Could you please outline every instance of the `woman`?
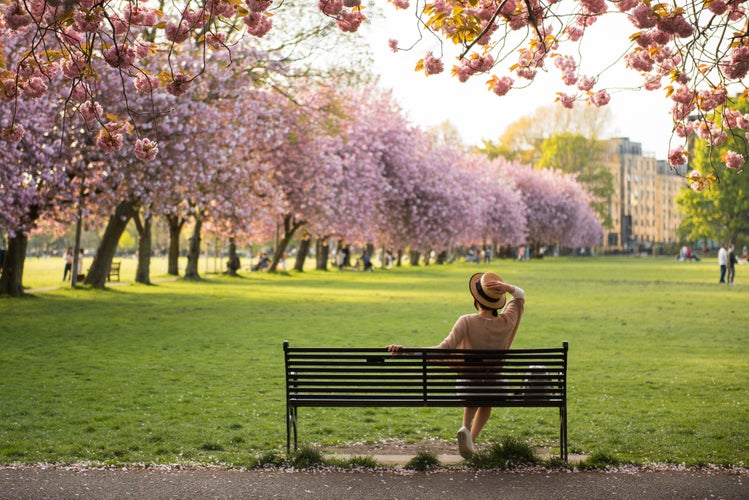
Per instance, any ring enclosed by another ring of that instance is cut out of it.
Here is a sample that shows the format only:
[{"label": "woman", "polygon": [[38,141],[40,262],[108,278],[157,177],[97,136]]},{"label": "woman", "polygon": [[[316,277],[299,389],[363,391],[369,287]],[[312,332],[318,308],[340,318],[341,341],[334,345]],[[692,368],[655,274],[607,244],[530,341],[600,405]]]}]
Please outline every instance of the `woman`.
[{"label": "woman", "polygon": [[[496,273],[475,273],[469,280],[469,289],[474,301],[474,306],[478,312],[459,317],[448,336],[436,347],[448,349],[495,349],[502,350],[509,349],[516,334],[524,311],[525,293],[521,288],[504,282]],[[475,452],[474,443],[491,415],[492,407],[464,407],[462,426],[457,434],[460,455],[465,458],[470,458]],[[387,347],[389,351],[394,353],[400,351],[405,346],[393,344]],[[512,298],[507,302],[506,293],[511,294]]]},{"label": "woman", "polygon": [[73,255],[73,247],[69,247],[65,250],[64,257],[64,275],[62,281],[66,281],[69,273],[72,275]]}]

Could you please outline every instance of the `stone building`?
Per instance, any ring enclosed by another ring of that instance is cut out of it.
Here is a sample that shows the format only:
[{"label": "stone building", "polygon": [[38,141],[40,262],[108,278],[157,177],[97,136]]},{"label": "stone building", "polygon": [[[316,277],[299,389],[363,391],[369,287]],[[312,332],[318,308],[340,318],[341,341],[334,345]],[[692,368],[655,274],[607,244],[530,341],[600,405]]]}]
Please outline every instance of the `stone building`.
[{"label": "stone building", "polygon": [[677,208],[675,199],[681,188],[686,186],[684,172],[676,172],[670,168],[665,160],[657,160],[651,156],[643,155],[641,143],[632,142],[627,138],[615,138],[607,141],[603,161],[613,174],[614,191],[609,202],[609,211],[612,222],[612,228],[604,230],[603,247],[605,251],[625,251],[658,252],[665,247],[675,245],[679,242],[676,232],[682,217]]}]

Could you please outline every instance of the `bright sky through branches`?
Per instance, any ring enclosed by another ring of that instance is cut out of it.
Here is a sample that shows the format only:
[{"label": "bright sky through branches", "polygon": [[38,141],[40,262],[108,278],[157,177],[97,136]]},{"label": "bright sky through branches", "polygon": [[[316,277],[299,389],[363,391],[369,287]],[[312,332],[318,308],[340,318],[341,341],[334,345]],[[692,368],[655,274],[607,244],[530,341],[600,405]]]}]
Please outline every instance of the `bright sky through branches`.
[{"label": "bright sky through branches", "polygon": [[[441,47],[428,32],[423,33],[423,38],[412,50],[393,53],[388,46],[388,39],[397,38],[401,47],[407,47],[419,38],[413,10],[395,12],[389,4],[378,12],[368,11],[371,23],[360,28],[360,32],[370,40],[375,60],[373,72],[381,76],[381,86],[394,89],[394,94],[415,124],[427,127],[448,121],[454,125],[466,143],[479,145],[484,138],[496,140],[510,124],[544,106],[562,106],[555,100],[557,92],[564,92],[568,89],[561,80],[561,73],[552,66],[547,73],[540,73],[525,89],[513,88],[506,96],[500,97],[489,91],[484,83],[489,77],[476,76],[463,84],[449,74],[455,58],[451,55],[444,58],[445,70],[443,74],[426,77],[424,73],[414,71],[417,62],[431,49],[437,55],[443,50],[447,53],[456,49],[446,44]],[[581,72],[594,77],[602,72],[600,88],[607,88],[612,97],[609,105],[612,116],[609,130],[601,131],[599,138],[626,137],[643,144],[643,153],[665,160],[668,154],[672,123],[670,113],[671,101],[665,98],[665,90],[629,90],[642,83],[642,77],[635,71],[626,68],[622,60],[609,67],[628,48],[628,37],[635,30],[623,15],[609,15],[594,24],[586,35],[582,52]],[[501,74],[514,59],[494,71]],[[515,86],[526,84],[525,80],[516,78]],[[579,102],[575,106],[584,106],[588,104]]]}]

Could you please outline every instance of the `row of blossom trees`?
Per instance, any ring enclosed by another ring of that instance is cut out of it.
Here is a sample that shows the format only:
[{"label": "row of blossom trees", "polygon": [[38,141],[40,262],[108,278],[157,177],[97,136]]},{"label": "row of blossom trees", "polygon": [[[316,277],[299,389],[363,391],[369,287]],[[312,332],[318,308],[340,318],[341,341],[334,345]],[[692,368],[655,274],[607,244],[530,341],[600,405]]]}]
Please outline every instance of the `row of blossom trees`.
[{"label": "row of blossom trees", "polygon": [[[150,229],[156,216],[166,219],[170,230],[169,272],[178,274],[179,237],[186,222],[193,222],[185,277],[198,277],[201,231],[209,231],[236,244],[271,239],[279,222],[283,232],[272,263],[273,269],[295,236],[304,242],[338,239],[357,244],[370,243],[422,253],[482,242],[509,245],[532,242],[570,246],[597,245],[602,231],[589,206],[590,198],[572,176],[499,160],[491,161],[457,143],[412,126],[390,95],[373,87],[309,86],[301,81],[280,93],[256,86],[251,73],[219,71],[228,61],[219,54],[206,61],[211,74],[201,79],[181,96],[122,90],[123,81],[103,71],[96,82],[99,99],[106,99],[107,115],[94,103],[74,120],[62,111],[69,101],[52,91],[21,104],[9,118],[9,108],[0,108],[0,120],[28,124],[23,138],[11,148],[1,175],[0,225],[8,234],[8,252],[0,279],[0,293],[21,295],[26,238],[33,229],[63,227],[84,217],[88,225],[104,227],[101,243],[85,279],[87,284],[103,287],[121,235],[132,220],[139,233],[137,282],[149,283]],[[87,128],[105,122],[108,140],[133,144],[143,159],[122,151],[104,155]],[[137,114],[139,127],[151,136],[148,143],[141,141],[116,117]],[[183,68],[194,59],[184,58]]]}]

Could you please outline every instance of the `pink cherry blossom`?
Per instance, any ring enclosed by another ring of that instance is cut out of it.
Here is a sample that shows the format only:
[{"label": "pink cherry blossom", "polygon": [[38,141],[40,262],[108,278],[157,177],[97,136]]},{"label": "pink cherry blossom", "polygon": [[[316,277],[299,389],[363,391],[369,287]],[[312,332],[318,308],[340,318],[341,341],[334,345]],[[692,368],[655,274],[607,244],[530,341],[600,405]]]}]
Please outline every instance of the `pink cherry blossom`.
[{"label": "pink cherry blossom", "polygon": [[262,12],[268,9],[272,4],[272,0],[245,0],[248,6],[252,12]]},{"label": "pink cherry blossom", "polygon": [[336,21],[339,29],[344,32],[356,32],[361,24],[364,20],[364,15],[358,10],[354,12],[342,12]]},{"label": "pink cherry blossom", "polygon": [[683,145],[680,145],[670,151],[668,159],[669,164],[673,166],[678,166],[686,164],[687,161],[686,154],[683,149]]},{"label": "pink cherry blossom", "polygon": [[136,52],[131,46],[125,45],[114,45],[103,51],[104,58],[107,63],[114,68],[119,68],[125,70],[129,69],[132,66],[136,59]]},{"label": "pink cherry blossom", "polygon": [[120,150],[123,144],[123,138],[122,134],[109,132],[106,128],[101,128],[96,137],[96,144],[104,153],[112,153]]},{"label": "pink cherry blossom", "polygon": [[183,94],[190,88],[191,82],[188,76],[183,73],[175,75],[172,81],[166,84],[166,90],[171,94],[175,96],[179,96]]},{"label": "pink cherry blossom", "polygon": [[154,160],[159,151],[157,143],[146,138],[136,140],[135,149],[135,157],[142,161],[149,161]]},{"label": "pink cherry blossom", "polygon": [[497,95],[501,96],[505,95],[509,92],[512,87],[514,83],[513,79],[505,75],[501,77],[490,81],[493,81],[492,87],[492,91]]},{"label": "pink cherry blossom", "polygon": [[337,16],[341,14],[343,8],[343,4],[342,0],[318,0],[318,8],[325,14],[329,16]]},{"label": "pink cherry blossom", "polygon": [[272,28],[272,21],[268,16],[263,13],[252,12],[243,18],[248,33],[259,38],[263,37]]},{"label": "pink cherry blossom", "polygon": [[0,137],[4,140],[10,142],[19,142],[24,135],[26,129],[20,124],[16,123],[11,126],[2,128],[0,131]]},{"label": "pink cherry blossom", "polygon": [[740,154],[733,151],[729,150],[721,157],[725,163],[727,168],[736,170],[743,168],[745,160],[744,156]]},{"label": "pink cherry blossom", "polygon": [[84,120],[88,122],[100,119],[103,115],[103,109],[101,105],[97,102],[91,100],[87,100],[79,106],[79,111],[84,119]]},{"label": "pink cherry blossom", "polygon": [[178,23],[172,22],[167,23],[165,30],[166,39],[175,43],[182,43],[188,39],[190,35],[190,28],[187,22],[184,20]]},{"label": "pink cherry blossom", "polygon": [[31,24],[32,20],[31,16],[26,12],[21,3],[16,1],[17,2],[10,2],[3,13],[5,22],[8,28],[12,30],[17,30]]},{"label": "pink cherry blossom", "polygon": [[424,64],[425,71],[427,75],[431,75],[440,73],[444,70],[444,66],[441,60],[434,57],[431,51],[425,55]]},{"label": "pink cherry blossom", "polygon": [[590,103],[598,107],[608,104],[610,100],[610,96],[606,90],[600,90],[592,95],[591,95],[589,99]]},{"label": "pink cherry blossom", "polygon": [[575,97],[567,94],[562,93],[558,93],[558,97],[557,100],[561,103],[564,108],[571,109],[574,107]]}]

